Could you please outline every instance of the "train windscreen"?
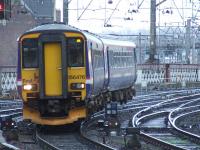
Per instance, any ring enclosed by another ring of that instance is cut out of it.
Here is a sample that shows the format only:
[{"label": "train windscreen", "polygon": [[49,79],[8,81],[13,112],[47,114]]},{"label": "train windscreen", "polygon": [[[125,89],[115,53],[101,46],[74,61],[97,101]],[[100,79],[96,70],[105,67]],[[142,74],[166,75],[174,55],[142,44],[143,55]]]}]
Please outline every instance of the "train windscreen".
[{"label": "train windscreen", "polygon": [[38,66],[38,40],[36,39],[24,39],[22,42],[22,55],[23,59],[22,64],[23,64],[23,68],[37,68]]},{"label": "train windscreen", "polygon": [[67,41],[67,48],[68,66],[71,67],[83,67],[84,65],[84,48],[83,39],[79,38],[68,38]]}]

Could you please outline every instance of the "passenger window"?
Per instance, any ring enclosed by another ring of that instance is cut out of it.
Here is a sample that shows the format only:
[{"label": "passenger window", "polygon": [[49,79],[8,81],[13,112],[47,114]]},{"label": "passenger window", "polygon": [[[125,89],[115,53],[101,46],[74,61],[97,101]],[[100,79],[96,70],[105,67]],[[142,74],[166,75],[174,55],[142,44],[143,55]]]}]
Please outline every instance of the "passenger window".
[{"label": "passenger window", "polygon": [[84,47],[83,40],[80,38],[68,38],[67,41],[67,50],[68,66],[71,67],[83,67],[84,65],[84,49],[83,45]]},{"label": "passenger window", "polygon": [[23,68],[38,68],[38,39],[24,39],[22,42],[22,53],[23,61],[22,59]]}]

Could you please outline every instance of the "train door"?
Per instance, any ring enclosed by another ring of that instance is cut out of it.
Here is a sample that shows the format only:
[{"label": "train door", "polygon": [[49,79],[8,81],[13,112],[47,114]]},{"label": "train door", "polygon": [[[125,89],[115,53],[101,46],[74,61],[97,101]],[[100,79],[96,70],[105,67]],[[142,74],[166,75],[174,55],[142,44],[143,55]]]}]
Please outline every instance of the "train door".
[{"label": "train door", "polygon": [[45,91],[44,91],[46,96],[61,96],[62,94],[62,72],[61,53],[61,43],[55,42],[56,43],[51,42],[53,43],[44,43],[44,65],[45,87]]},{"label": "train door", "polygon": [[69,103],[67,103],[67,91],[68,93],[67,84],[67,75],[68,73],[66,67],[67,69],[66,44],[66,39],[64,35],[57,33],[53,33],[49,34],[42,34],[39,38],[39,72],[40,84],[39,82],[40,90],[40,99],[39,104],[40,108],[40,113],[41,117],[65,117],[68,113],[68,109],[65,109],[68,107]]},{"label": "train door", "polygon": [[66,39],[64,35],[54,33],[56,34],[42,34],[39,39],[39,68],[40,68],[39,72],[40,82],[40,98],[43,99],[66,99],[67,97],[67,73],[66,69],[61,69],[63,68],[67,68],[66,63],[67,60],[66,55]]}]

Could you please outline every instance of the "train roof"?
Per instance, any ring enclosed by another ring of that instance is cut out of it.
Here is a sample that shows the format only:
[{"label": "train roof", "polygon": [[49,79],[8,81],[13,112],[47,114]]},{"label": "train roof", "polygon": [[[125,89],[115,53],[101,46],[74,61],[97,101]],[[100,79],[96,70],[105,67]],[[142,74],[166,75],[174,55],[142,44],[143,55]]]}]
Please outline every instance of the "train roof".
[{"label": "train roof", "polygon": [[38,26],[26,32],[25,34],[37,32],[44,31],[72,31],[81,33],[87,38],[91,38],[101,40],[106,44],[109,45],[115,45],[132,47],[136,47],[135,43],[130,41],[126,41],[112,38],[108,38],[102,37],[98,35],[82,30],[79,29],[65,24],[55,23],[53,24],[46,24]]},{"label": "train roof", "polygon": [[116,39],[102,38],[101,39],[105,45],[110,45],[119,46],[134,47],[135,49],[136,46],[134,42],[122,40]]},{"label": "train roof", "polygon": [[78,32],[82,31],[74,27],[69,26],[65,24],[43,24],[45,25],[41,25],[34,28],[28,31],[29,32],[45,31],[55,30],[59,30],[57,31],[61,30],[70,31],[68,30],[73,31],[80,31]]}]

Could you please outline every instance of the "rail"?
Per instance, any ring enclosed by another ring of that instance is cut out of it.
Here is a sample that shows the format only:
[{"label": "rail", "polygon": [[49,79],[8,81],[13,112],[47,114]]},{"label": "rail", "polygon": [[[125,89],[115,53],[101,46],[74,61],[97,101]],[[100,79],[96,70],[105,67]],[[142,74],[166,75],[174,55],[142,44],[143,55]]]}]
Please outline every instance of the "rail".
[{"label": "rail", "polygon": [[[145,132],[141,132],[140,136],[146,141],[150,141],[159,145],[166,148],[167,149],[185,149],[184,146],[178,144],[182,143],[181,142],[176,145],[175,143],[167,142],[167,140],[164,140],[155,135],[147,133],[153,131],[153,134],[154,133],[158,132],[160,137],[163,133],[163,137],[166,134],[171,135],[172,138],[177,135],[178,138],[181,134],[181,137],[187,137],[188,139],[192,139],[192,141],[197,141],[193,143],[197,143],[199,142],[199,136],[194,135],[178,128],[175,126],[176,116],[177,115],[184,113],[183,110],[184,108],[185,112],[189,111],[189,107],[191,113],[191,109],[192,110],[196,112],[198,110],[199,113],[199,107],[195,108],[194,107],[189,105],[190,104],[195,104],[196,100],[200,100],[196,97],[200,95],[196,94],[192,94],[192,93],[196,93],[196,91],[194,91],[190,93],[193,95],[184,96],[177,98],[170,99],[146,109],[140,111],[133,116],[132,124],[134,127],[138,126],[144,122],[146,122],[154,117],[159,119],[161,118],[165,121],[166,116],[173,127],[174,128],[164,127],[166,126],[165,122],[161,125],[160,123],[161,128],[156,126],[156,128],[152,128],[152,127],[146,124],[149,127],[144,127],[146,126],[140,128],[140,129]],[[191,142],[190,141],[185,139],[184,141],[186,144]],[[178,107],[176,108],[172,107],[173,105]],[[176,101],[177,103],[176,104],[172,101]],[[154,124],[151,125],[154,127]],[[162,131],[161,127],[162,128],[164,129]],[[175,118],[174,120],[172,119]],[[155,123],[155,118],[154,121]],[[193,145],[196,146],[195,144]]]},{"label": "rail", "polygon": [[[198,103],[200,100],[199,98],[196,99],[183,105],[179,107],[173,111],[170,112],[168,117],[169,119],[170,124],[174,127],[174,129],[181,133],[185,136],[187,136],[194,140],[195,141],[199,143],[200,143],[199,140],[200,140],[200,136],[186,131],[181,129],[182,128],[177,127],[176,125],[178,121],[178,119],[180,120],[184,118],[185,120],[185,116],[195,116],[195,114],[200,114],[200,105],[198,105]],[[190,105],[192,106],[187,106]]]},{"label": "rail", "polygon": [[114,148],[109,146],[105,144],[98,142],[96,142],[89,138],[85,135],[85,131],[83,130],[86,130],[89,125],[90,124],[91,124],[90,120],[89,123],[87,120],[85,121],[81,124],[80,130],[82,137],[84,137],[88,142],[93,144],[99,148],[99,149],[114,150],[116,149]]},{"label": "rail", "polygon": [[2,149],[9,150],[20,150],[20,149],[10,144],[6,143],[0,143]]},{"label": "rail", "polygon": [[51,144],[51,143],[48,142],[41,137],[40,136],[38,130],[36,130],[36,139],[41,148],[42,148],[46,150],[61,150],[59,149]]},{"label": "rail", "polygon": [[[16,109],[12,109],[2,110],[0,112],[0,118],[2,121],[2,118],[11,117],[13,119],[17,118],[18,117],[22,116],[22,108],[14,108]],[[0,142],[0,145],[1,149],[12,150],[18,150],[20,149],[10,144],[2,142],[1,144]],[[11,102],[10,104],[12,104]]]}]

